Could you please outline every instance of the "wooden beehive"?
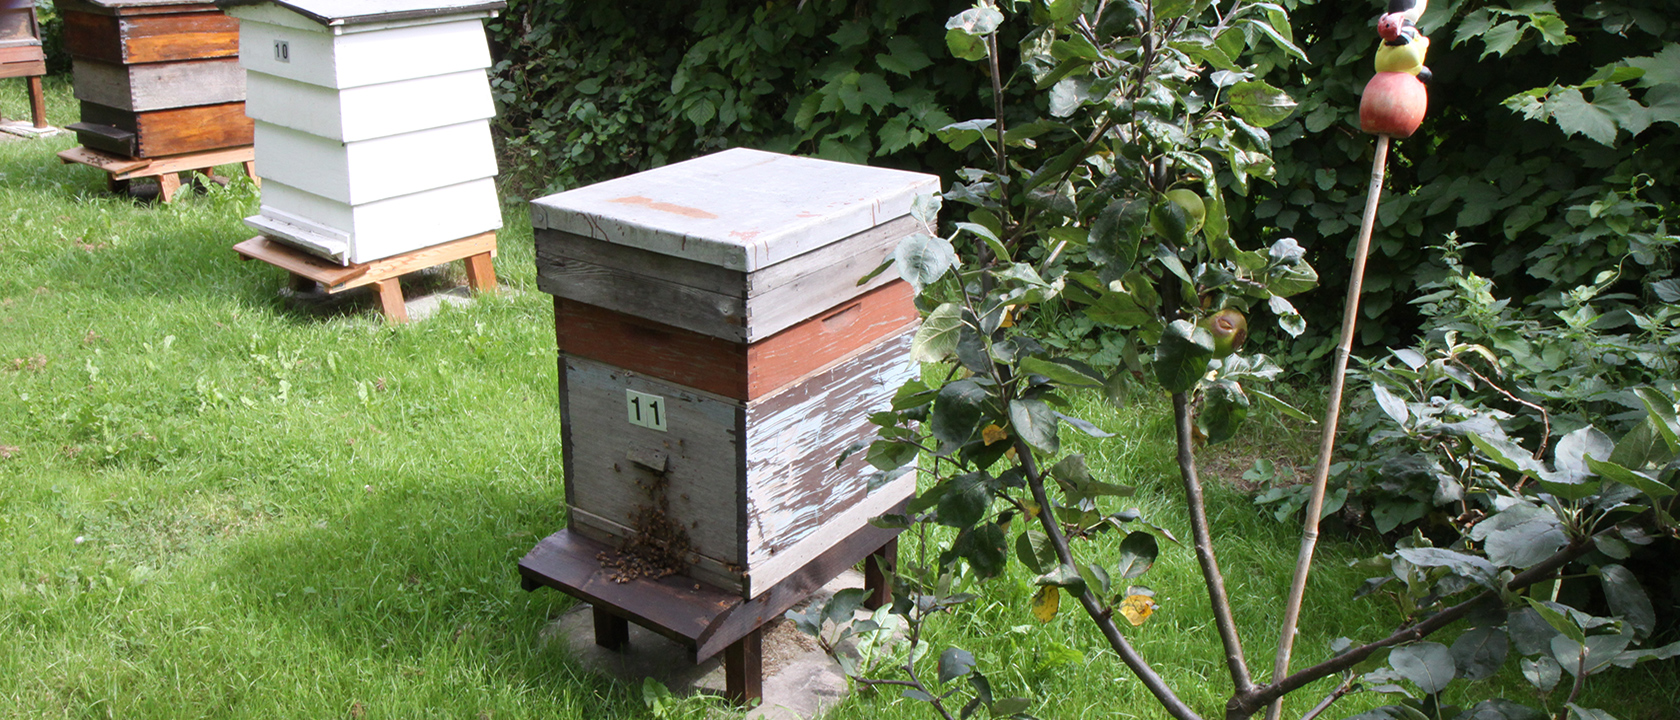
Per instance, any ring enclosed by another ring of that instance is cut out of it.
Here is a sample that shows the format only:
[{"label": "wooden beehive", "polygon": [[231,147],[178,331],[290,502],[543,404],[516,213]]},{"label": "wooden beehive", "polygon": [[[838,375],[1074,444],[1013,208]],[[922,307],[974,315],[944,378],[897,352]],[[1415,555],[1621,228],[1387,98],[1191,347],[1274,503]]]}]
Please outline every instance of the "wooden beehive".
[{"label": "wooden beehive", "polygon": [[873,435],[867,416],[888,406],[893,391],[916,372],[907,352],[918,318],[909,287],[889,272],[860,287],[856,281],[880,263],[903,237],[925,229],[907,213],[917,195],[938,192],[938,180],[928,175],[736,149],[533,201],[539,287],[554,296],[561,367],[562,443],[571,531],[623,547],[649,535],[683,534],[691,563],[683,573],[752,599],[915,492],[913,473],[870,492],[861,453],[835,467],[842,450]]},{"label": "wooden beehive", "polygon": [[57,6],[64,23],[64,43],[73,60],[75,96],[81,103],[81,122],[69,125],[85,147],[135,158],[155,158],[251,145],[253,127],[243,111],[244,79],[237,62],[237,22],[222,13],[208,0],[58,0]]},{"label": "wooden beehive", "polygon": [[39,27],[34,13],[33,0],[0,0],[0,78],[39,76],[45,74],[45,57],[40,37]]},{"label": "wooden beehive", "polygon": [[268,236],[342,264],[364,263],[498,229],[502,223],[493,177],[498,173],[488,124],[495,112],[485,71],[491,60],[481,19],[495,16],[505,3],[468,0],[221,0],[220,4],[240,21],[240,60],[246,70],[249,95],[245,111],[256,121],[256,158],[264,178],[260,212],[245,221]]}]

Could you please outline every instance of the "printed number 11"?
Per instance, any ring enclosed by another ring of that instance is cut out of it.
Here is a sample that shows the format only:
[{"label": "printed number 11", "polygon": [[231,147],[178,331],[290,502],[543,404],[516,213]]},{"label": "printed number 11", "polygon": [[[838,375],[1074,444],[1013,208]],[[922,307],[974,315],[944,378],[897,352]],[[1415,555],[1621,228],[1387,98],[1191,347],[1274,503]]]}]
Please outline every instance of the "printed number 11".
[{"label": "printed number 11", "polygon": [[663,432],[667,430],[665,412],[665,399],[659,396],[626,389],[626,396],[628,420],[630,424]]}]

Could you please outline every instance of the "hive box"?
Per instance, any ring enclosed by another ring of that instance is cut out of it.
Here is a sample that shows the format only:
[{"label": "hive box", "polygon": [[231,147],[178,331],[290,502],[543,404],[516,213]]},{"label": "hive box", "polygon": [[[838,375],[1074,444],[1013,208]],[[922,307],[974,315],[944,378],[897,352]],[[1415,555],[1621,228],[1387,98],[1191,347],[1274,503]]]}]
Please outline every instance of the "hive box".
[{"label": "hive box", "polygon": [[861,452],[835,467],[843,450],[874,435],[867,415],[888,407],[893,392],[916,372],[907,352],[918,318],[909,286],[887,273],[860,287],[856,282],[884,259],[903,237],[926,229],[907,214],[916,196],[939,192],[933,176],[736,149],[533,201],[539,288],[555,296],[566,498],[572,532],[615,545],[646,531],[645,513],[652,507],[686,533],[693,563],[685,573],[750,600],[915,492],[913,472],[870,492]]},{"label": "hive box", "polygon": [[244,79],[237,63],[237,23],[206,0],[58,0],[57,7],[63,19],[65,47],[72,54],[75,96],[81,103],[81,122],[69,126],[85,147],[131,157],[152,158],[251,145],[253,128],[243,111]]},{"label": "hive box", "polygon": [[240,61],[247,72],[247,114],[256,121],[256,158],[264,178],[260,212],[245,221],[268,236],[345,265],[369,262],[500,228],[501,222],[493,177],[498,173],[488,123],[495,113],[485,69],[491,61],[481,19],[494,16],[504,2],[432,0],[221,0],[220,4],[240,21]]},{"label": "hive box", "polygon": [[39,76],[45,74],[45,58],[40,38],[39,28],[34,13],[33,0],[0,0],[0,78]]}]

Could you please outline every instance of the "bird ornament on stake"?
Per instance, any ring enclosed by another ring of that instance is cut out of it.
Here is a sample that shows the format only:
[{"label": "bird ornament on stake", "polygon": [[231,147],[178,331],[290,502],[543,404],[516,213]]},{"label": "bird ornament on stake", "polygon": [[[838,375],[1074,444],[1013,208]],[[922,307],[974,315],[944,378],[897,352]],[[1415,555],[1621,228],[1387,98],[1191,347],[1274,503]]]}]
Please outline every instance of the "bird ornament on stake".
[{"label": "bird ornament on stake", "polygon": [[[1386,168],[1386,159],[1391,138],[1408,138],[1419,128],[1428,105],[1426,85],[1431,76],[1424,63],[1430,41],[1415,26],[1427,7],[1427,0],[1389,0],[1386,12],[1378,18],[1377,27],[1381,40],[1375,55],[1375,75],[1363,90],[1360,107],[1360,129],[1377,137],[1369,188],[1352,264],[1342,324],[1312,487],[1305,513],[1305,526],[1295,572],[1287,600],[1272,676],[1274,680],[1287,676],[1293,643],[1317,539],[1334,449],[1347,367],[1358,316],[1364,273]],[[1282,711],[1281,697],[1267,709],[1267,720],[1278,720]]]}]

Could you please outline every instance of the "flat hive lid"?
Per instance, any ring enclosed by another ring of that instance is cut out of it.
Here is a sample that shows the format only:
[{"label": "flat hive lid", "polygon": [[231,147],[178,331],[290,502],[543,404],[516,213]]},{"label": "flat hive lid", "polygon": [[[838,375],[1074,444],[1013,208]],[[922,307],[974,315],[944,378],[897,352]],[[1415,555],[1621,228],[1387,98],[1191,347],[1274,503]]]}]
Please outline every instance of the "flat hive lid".
[{"label": "flat hive lid", "polygon": [[542,198],[532,202],[532,222],[537,228],[556,230],[747,272],[767,267],[908,214],[916,196],[940,192],[939,179],[933,175],[792,156],[747,149],[734,149]]},{"label": "flat hive lid", "polygon": [[89,4],[99,7],[115,9],[142,7],[188,5],[209,5],[213,0],[84,0]]},{"label": "flat hive lid", "polygon": [[[290,10],[325,26],[343,26],[455,15],[475,15],[484,16],[505,9],[506,3],[501,0],[488,1],[484,0],[217,0],[217,4],[223,7],[250,5],[271,4]],[[111,2],[121,2],[125,0],[107,0]]]}]

